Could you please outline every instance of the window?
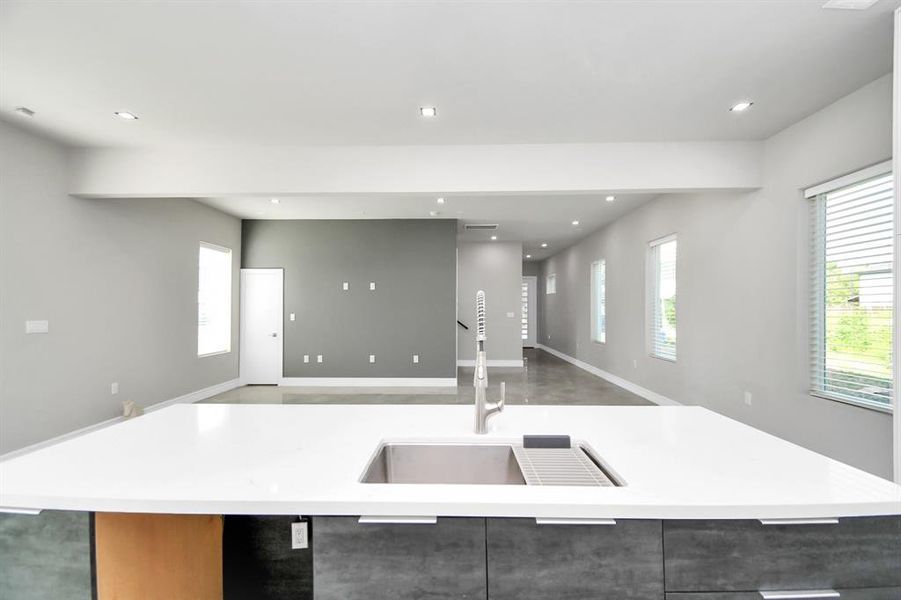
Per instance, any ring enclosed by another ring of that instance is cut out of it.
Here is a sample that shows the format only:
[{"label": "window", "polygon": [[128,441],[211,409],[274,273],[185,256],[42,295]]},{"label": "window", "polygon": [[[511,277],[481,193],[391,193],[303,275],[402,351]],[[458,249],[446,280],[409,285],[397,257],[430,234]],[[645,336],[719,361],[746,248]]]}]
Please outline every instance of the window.
[{"label": "window", "polygon": [[884,164],[806,191],[807,197],[812,197],[811,308],[811,392],[816,395],[873,408],[891,410],[893,393],[892,352],[893,296],[893,183],[889,165]]},{"label": "window", "polygon": [[198,337],[197,350],[198,356],[203,356],[229,352],[231,339],[231,292],[232,258],[230,249],[201,242],[199,247],[198,278]]},{"label": "window", "polygon": [[672,361],[676,361],[676,338],[677,316],[676,289],[677,241],[674,235],[650,243],[649,248],[648,289],[648,303],[649,351],[651,356]]},{"label": "window", "polygon": [[529,340],[529,282],[524,280],[521,285],[521,339],[525,341]]},{"label": "window", "polygon": [[546,278],[546,295],[556,294],[556,274],[549,274]]},{"label": "window", "polygon": [[591,273],[590,290],[591,296],[590,300],[591,312],[590,318],[591,322],[591,337],[592,341],[600,343],[605,343],[606,339],[606,316],[605,303],[606,299],[605,264],[605,260],[599,260],[591,264]]}]

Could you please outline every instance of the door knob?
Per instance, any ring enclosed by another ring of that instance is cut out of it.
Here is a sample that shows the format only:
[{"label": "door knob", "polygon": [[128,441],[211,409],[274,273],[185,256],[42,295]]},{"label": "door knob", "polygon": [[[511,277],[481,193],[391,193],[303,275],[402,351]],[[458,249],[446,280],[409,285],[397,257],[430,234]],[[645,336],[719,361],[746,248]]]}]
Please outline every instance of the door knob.
[{"label": "door knob", "polygon": [[277,333],[271,333],[271,337],[277,337]]}]

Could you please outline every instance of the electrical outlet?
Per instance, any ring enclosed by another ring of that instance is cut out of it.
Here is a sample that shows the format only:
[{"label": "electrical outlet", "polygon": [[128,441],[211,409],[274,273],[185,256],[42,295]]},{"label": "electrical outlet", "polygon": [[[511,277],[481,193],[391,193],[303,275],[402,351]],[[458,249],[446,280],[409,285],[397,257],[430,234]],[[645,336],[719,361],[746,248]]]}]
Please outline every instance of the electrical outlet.
[{"label": "electrical outlet", "polygon": [[290,321],[295,321],[295,313],[290,313],[289,318]]},{"label": "electrical outlet", "polygon": [[417,354],[413,354],[412,356],[412,360],[413,364],[418,364],[420,359],[419,355]]},{"label": "electrical outlet", "polygon": [[638,368],[638,364],[637,359],[633,359],[633,368],[636,369]]},{"label": "electrical outlet", "polygon": [[374,354],[370,354],[369,357],[369,362],[370,364],[374,364],[376,361],[376,357]]},{"label": "electrical outlet", "polygon": [[291,549],[306,549],[309,545],[309,522],[305,520],[302,521],[291,523]]},{"label": "electrical outlet", "polygon": [[342,288],[344,291],[348,291],[349,289],[349,282],[343,282],[342,287]]},{"label": "electrical outlet", "polygon": [[513,312],[507,312],[506,315],[509,318],[513,318],[515,317],[515,313]]},{"label": "electrical outlet", "polygon": [[376,289],[376,283],[374,282],[370,282],[369,287],[370,291],[375,291]]},{"label": "electrical outlet", "polygon": [[319,354],[318,356],[317,354],[316,362],[319,363],[323,363],[323,355]]},{"label": "electrical outlet", "polygon": [[303,362],[305,363],[309,363],[310,361],[310,357],[308,354],[304,354],[306,355],[303,355]]},{"label": "electrical outlet", "polygon": [[110,388],[111,395],[115,395],[119,393],[119,386],[118,382],[112,382]]},{"label": "electrical outlet", "polygon": [[753,398],[751,391],[744,391],[744,403],[749,406],[753,405],[752,404]]},{"label": "electrical outlet", "polygon": [[29,320],[25,322],[25,334],[44,334],[49,333],[49,321],[45,320]]}]

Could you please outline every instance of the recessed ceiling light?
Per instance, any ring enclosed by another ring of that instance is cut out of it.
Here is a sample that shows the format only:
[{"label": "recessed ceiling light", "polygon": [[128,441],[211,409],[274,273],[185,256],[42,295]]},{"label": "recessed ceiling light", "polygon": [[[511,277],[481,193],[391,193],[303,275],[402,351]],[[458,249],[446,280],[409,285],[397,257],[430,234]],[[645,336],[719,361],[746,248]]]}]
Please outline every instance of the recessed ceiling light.
[{"label": "recessed ceiling light", "polygon": [[34,111],[26,107],[16,107],[13,111],[21,115],[29,117],[33,117],[35,113]]},{"label": "recessed ceiling light", "polygon": [[444,197],[440,197],[436,199],[437,204],[445,204],[446,201]]},{"label": "recessed ceiling light", "polygon": [[431,117],[437,117],[437,109],[434,107],[420,107],[421,116],[430,118]]},{"label": "recessed ceiling light", "polygon": [[729,109],[732,112],[742,112],[746,110],[752,106],[754,102],[748,101],[743,101],[736,104]]},{"label": "recessed ceiling light", "polygon": [[278,198],[271,198],[270,201],[273,204],[278,204],[280,203],[280,199]]},{"label": "recessed ceiling light", "polygon": [[580,223],[580,221],[578,220],[573,220],[572,223],[573,226],[578,226]]},{"label": "recessed ceiling light", "polygon": [[546,248],[548,247],[548,243],[544,242],[542,242],[541,245],[542,248]]},{"label": "recessed ceiling light", "polygon": [[114,113],[117,117],[126,120],[136,120],[139,118],[135,114],[125,111],[118,111]]},{"label": "recessed ceiling light", "polygon": [[611,195],[609,195],[604,199],[608,202],[612,202],[615,200],[615,196]]},{"label": "recessed ceiling light", "polygon": [[531,254],[527,254],[526,257],[528,259],[529,259],[533,256]]},{"label": "recessed ceiling light", "polygon": [[496,235],[492,235],[490,239],[493,241],[496,241],[497,240],[497,236]]}]

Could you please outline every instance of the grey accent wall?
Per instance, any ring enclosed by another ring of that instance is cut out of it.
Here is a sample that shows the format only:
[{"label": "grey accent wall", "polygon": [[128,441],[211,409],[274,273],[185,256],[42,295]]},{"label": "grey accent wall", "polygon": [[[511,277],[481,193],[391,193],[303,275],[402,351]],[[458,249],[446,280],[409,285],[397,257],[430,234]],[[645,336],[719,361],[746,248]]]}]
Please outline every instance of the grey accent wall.
[{"label": "grey accent wall", "polygon": [[[455,275],[456,222],[452,220],[247,220],[243,222],[243,268],[285,268],[284,371],[285,377],[366,377],[455,378]],[[412,364],[413,353],[420,355],[420,364]],[[376,354],[376,364],[369,364],[369,354]],[[321,365],[314,361],[319,353],[325,358]],[[343,292],[341,283],[348,282],[351,289]],[[376,282],[376,291],[369,291],[369,282]],[[304,354],[310,355],[310,363],[303,363]],[[289,313],[295,313],[296,321],[290,322]]]},{"label": "grey accent wall", "polygon": [[[240,220],[190,200],[95,200],[72,198],[67,193],[68,151],[64,147],[0,121],[0,309],[0,452],[5,452],[106,420],[120,413],[123,399],[150,405],[238,377],[238,267],[240,259]],[[232,248],[234,264],[232,353],[202,358],[197,358],[197,246],[201,240]],[[24,335],[24,321],[49,319],[49,334]],[[119,382],[119,395],[110,395],[110,383]]]},{"label": "grey accent wall", "polygon": [[475,360],[475,296],[480,289],[486,292],[486,332],[487,340],[485,346],[489,361],[522,359],[522,344],[520,322],[520,295],[522,279],[522,244],[517,242],[489,242],[485,243],[461,243],[458,249],[458,303],[457,318],[471,328],[467,331],[458,326],[458,360]]},{"label": "grey accent wall", "polygon": [[[801,189],[891,157],[892,79],[886,76],[768,139],[765,144],[765,187],[750,193],[692,194],[660,197],[542,263],[542,274],[557,274],[557,295],[544,295],[545,277],[539,279],[540,342],[682,403],[702,405],[773,434],[884,477],[890,477],[892,444],[890,415],[809,395],[808,285],[808,206]],[[678,234],[678,361],[674,363],[648,357],[645,340],[645,266],[647,242],[671,233]],[[607,287],[607,344],[589,341],[589,270],[592,260],[606,259]],[[752,405],[744,404],[744,391],[752,392]]]},{"label": "grey accent wall", "polygon": [[531,261],[522,261],[522,276],[540,276],[541,272],[541,262],[535,261],[529,260]]}]

